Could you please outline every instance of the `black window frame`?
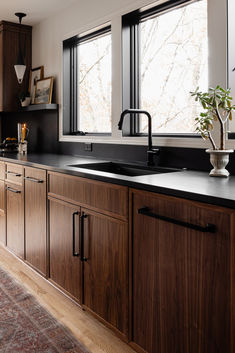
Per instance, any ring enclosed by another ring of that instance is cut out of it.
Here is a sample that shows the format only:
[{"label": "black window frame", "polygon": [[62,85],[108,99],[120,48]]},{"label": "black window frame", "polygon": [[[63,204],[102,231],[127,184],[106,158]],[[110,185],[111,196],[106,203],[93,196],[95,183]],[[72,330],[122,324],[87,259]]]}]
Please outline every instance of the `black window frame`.
[{"label": "black window frame", "polygon": [[78,70],[77,53],[77,49],[80,44],[96,38],[111,32],[111,25],[107,25],[99,29],[93,31],[88,34],[82,35],[77,35],[63,41],[63,135],[90,136],[96,135],[101,136],[111,136],[111,133],[94,133],[78,131],[78,90]]},{"label": "black window frame", "polygon": [[[143,10],[139,9],[122,16],[122,94],[123,92],[122,101],[122,109],[124,110],[129,108],[136,109],[140,108],[139,104],[140,102],[140,68],[139,64],[140,56],[140,36],[139,25],[142,20],[150,18],[166,12],[172,11],[178,8],[201,0],[169,0],[163,3]],[[134,114],[130,114],[130,116],[125,119],[122,130],[123,136],[134,137],[145,136],[148,134],[140,133],[139,130],[139,116],[135,117]],[[200,135],[196,133],[153,133],[153,136],[160,137],[192,138],[200,138]]]}]

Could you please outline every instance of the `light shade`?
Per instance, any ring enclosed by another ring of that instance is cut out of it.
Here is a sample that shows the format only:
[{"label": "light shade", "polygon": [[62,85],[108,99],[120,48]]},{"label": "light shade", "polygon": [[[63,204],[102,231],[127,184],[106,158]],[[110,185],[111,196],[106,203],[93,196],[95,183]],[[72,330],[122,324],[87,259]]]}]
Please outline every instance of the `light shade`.
[{"label": "light shade", "polygon": [[26,69],[26,65],[22,64],[18,64],[14,65],[14,66],[16,74],[19,84],[21,84],[23,80],[25,71]]}]

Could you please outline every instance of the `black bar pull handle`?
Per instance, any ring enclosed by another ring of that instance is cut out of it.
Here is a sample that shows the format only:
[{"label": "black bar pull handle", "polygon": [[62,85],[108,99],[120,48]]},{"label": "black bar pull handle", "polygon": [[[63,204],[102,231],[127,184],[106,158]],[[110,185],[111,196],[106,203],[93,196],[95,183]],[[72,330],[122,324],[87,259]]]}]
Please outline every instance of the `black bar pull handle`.
[{"label": "black bar pull handle", "polygon": [[88,260],[85,256],[84,258],[84,221],[86,217],[87,219],[88,215],[83,212],[82,211],[81,220],[81,227],[80,244],[80,259],[83,263],[83,261],[87,261]]},{"label": "black bar pull handle", "polygon": [[23,174],[12,172],[13,171],[8,171],[7,170],[6,175],[11,174],[17,177],[21,177],[22,175]]},{"label": "black bar pull handle", "polygon": [[73,212],[72,216],[73,232],[73,248],[72,252],[73,251],[72,255],[75,257],[79,257],[79,253],[76,252],[76,247],[75,232],[75,216],[79,214],[79,213],[80,212],[77,211]]},{"label": "black bar pull handle", "polygon": [[37,183],[43,183],[44,181],[43,180],[30,177],[24,177],[25,180],[31,181]]},{"label": "black bar pull handle", "polygon": [[147,207],[143,207],[139,209],[138,210],[138,214],[141,214],[150,217],[162,220],[163,221],[172,223],[178,225],[195,230],[206,233],[206,232],[211,233],[215,233],[216,231],[216,227],[214,224],[210,224],[208,223],[205,227],[182,221],[172,218],[156,214],[150,211],[151,210]]},{"label": "black bar pull handle", "polygon": [[20,190],[16,190],[7,186],[6,189],[7,190],[14,193],[21,193],[21,191]]}]

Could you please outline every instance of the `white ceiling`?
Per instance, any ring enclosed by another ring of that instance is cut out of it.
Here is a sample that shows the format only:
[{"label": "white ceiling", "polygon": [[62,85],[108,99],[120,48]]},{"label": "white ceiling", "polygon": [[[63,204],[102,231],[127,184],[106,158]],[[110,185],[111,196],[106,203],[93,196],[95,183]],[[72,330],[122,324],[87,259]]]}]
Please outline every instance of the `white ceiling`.
[{"label": "white ceiling", "polygon": [[4,20],[14,22],[18,22],[17,16],[13,15],[17,12],[23,12],[27,14],[27,17],[23,18],[22,24],[34,25],[52,15],[56,12],[64,10],[72,4],[81,0],[0,0],[0,20]]}]

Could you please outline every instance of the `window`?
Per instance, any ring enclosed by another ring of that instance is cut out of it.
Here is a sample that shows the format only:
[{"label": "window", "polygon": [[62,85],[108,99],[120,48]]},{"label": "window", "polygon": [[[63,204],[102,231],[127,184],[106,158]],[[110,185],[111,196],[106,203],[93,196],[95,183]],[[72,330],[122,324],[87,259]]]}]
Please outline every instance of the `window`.
[{"label": "window", "polygon": [[111,134],[111,27],[109,26],[96,31],[88,35],[73,37],[63,42],[64,75],[63,108],[63,125],[64,134],[82,135],[103,133],[104,134]]},{"label": "window", "polygon": [[[169,1],[153,8],[136,11],[123,17],[123,64],[124,70],[123,83],[123,108],[140,108],[149,111],[153,119],[153,134],[191,134],[195,133],[194,117],[200,112],[200,107],[191,97],[189,92],[199,86],[201,90],[208,89],[208,50],[207,19],[207,0],[193,1],[179,0],[177,1]],[[130,128],[125,131],[125,135],[135,135],[147,133],[147,122],[143,117],[138,120],[130,117]]]}]

